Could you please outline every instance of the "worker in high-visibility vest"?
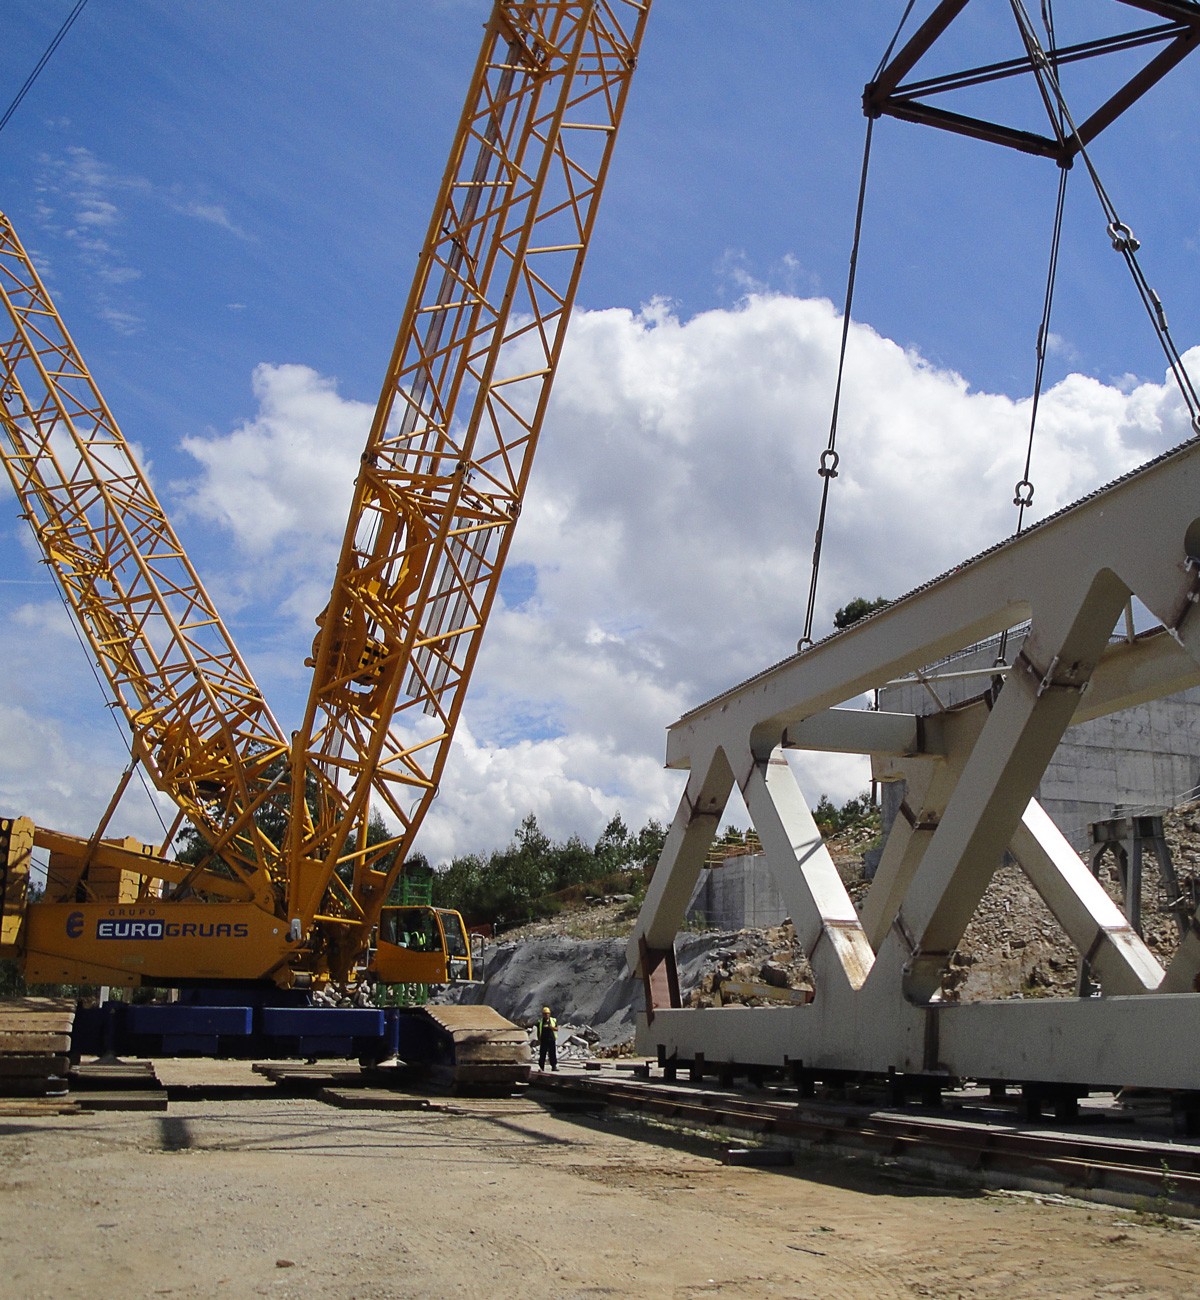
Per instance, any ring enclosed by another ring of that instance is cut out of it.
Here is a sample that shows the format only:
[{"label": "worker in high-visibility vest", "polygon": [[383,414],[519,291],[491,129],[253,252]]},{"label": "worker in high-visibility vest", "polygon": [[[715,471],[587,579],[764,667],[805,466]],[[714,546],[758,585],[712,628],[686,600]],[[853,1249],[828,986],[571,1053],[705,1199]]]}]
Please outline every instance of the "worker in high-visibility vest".
[{"label": "worker in high-visibility vest", "polygon": [[544,1071],[547,1055],[549,1055],[552,1070],[557,1072],[557,1020],[551,1013],[550,1006],[544,1006],[536,1028],[537,1040],[539,1048],[539,1069]]}]

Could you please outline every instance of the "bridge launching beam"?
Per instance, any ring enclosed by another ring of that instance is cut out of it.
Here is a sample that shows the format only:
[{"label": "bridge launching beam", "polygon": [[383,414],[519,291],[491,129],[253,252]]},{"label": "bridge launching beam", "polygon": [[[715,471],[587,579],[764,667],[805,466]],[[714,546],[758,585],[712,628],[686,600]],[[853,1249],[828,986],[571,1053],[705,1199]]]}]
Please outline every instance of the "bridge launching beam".
[{"label": "bridge launching beam", "polygon": [[[1067,726],[1200,684],[1200,443],[1188,443],[823,642],[766,670],[681,718],[668,732],[668,765],[691,775],[628,949],[632,967],[644,951],[662,953],[672,941],[736,783],[815,972],[816,997],[806,1007],[694,1011],[654,1004],[639,1026],[639,1049],[671,1058],[849,1071],[912,1073],[1100,1086],[1200,1088],[1200,1063],[1179,1045],[1197,1042],[1200,1020],[1200,931],[1186,937],[1167,973],[1033,798]],[[942,984],[951,957],[1006,852],[1016,860],[1101,984],[1100,997],[954,1004],[943,1001]],[[787,756],[795,751],[868,753],[878,779],[906,782],[904,801],[861,911],[854,906],[829,856]],[[922,717],[863,709],[862,696],[986,638],[1028,625],[1018,654],[978,698]],[[1131,597],[1140,601],[1160,625],[1131,641],[1113,634]]]}]

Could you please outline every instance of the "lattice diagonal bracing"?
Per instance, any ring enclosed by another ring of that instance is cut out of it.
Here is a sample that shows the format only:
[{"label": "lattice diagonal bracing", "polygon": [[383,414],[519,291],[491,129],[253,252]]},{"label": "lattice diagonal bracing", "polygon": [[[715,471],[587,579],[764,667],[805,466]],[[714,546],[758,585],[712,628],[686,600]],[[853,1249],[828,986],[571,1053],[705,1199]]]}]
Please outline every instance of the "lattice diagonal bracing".
[{"label": "lattice diagonal bracing", "polygon": [[[249,895],[269,895],[273,848],[255,830],[251,813],[270,787],[266,770],[287,748],[280,731],[74,345],[10,222],[0,213],[0,300],[13,329],[0,343],[0,416],[7,445],[3,461],[43,552],[130,727],[134,751],[159,789],[170,795],[222,855]],[[202,872],[191,883],[203,887]]]},{"label": "lattice diagonal bracing", "polygon": [[[302,725],[288,744],[270,714],[9,226],[4,226],[0,279],[14,332],[4,352],[5,460],[18,494],[134,736],[134,752],[213,846],[215,864],[181,874],[160,861],[140,875],[225,897],[252,897],[282,919],[311,966],[343,978],[351,971],[437,788],[517,518],[650,6],[649,0],[496,0],[364,453],[332,591],[312,650],[313,683]],[[282,846],[266,838],[255,815],[267,803],[293,811]],[[373,798],[397,828],[383,843],[366,844]]]}]

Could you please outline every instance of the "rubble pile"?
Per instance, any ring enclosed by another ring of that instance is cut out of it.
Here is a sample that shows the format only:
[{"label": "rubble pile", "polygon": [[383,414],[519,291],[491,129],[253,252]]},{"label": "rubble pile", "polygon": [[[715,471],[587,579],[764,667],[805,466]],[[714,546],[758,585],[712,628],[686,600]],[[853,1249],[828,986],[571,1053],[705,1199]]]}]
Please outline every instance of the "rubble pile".
[{"label": "rubble pile", "polygon": [[[626,938],[590,940],[555,935],[501,942],[486,948],[484,983],[449,987],[436,995],[435,1002],[490,1005],[513,1022],[532,1027],[543,1005],[550,1006],[559,1020],[559,1051],[564,1057],[618,1054],[632,1043],[636,1015],[645,1007],[642,985],[626,968]],[[764,930],[720,931],[680,934],[675,943],[684,1005],[698,1007],[740,1004],[760,1006],[781,1005],[806,1000],[813,987],[808,966],[790,923]]]},{"label": "rubble pile", "polygon": [[[486,1004],[517,1024],[533,1025],[544,1005],[550,1006],[564,1029],[569,1027],[587,1040],[592,1048],[611,1049],[632,1040],[636,1014],[645,1006],[641,983],[627,970],[625,955],[627,938],[579,939],[561,935],[548,935],[524,940],[507,940],[485,948],[483,984],[452,986],[438,994],[435,1001],[462,1004]],[[732,941],[738,936],[708,933],[680,935],[675,943],[682,987],[691,989],[709,950],[723,940]]]},{"label": "rubble pile", "polygon": [[[946,1000],[971,1001],[1018,996],[1077,997],[1078,953],[1018,866],[1012,865],[998,869],[951,962],[944,988]],[[1153,854],[1148,848],[1143,856],[1142,931],[1148,947],[1162,965],[1167,966],[1178,947],[1179,931],[1176,916],[1180,905],[1193,908],[1200,875],[1200,801],[1192,802],[1164,815],[1164,833],[1183,898],[1169,897]],[[1101,860],[1100,880],[1120,906],[1121,888],[1111,854]]]},{"label": "rubble pile", "polygon": [[[556,1048],[558,1062],[590,1059],[597,1054],[594,1050],[599,1041],[599,1035],[591,1026],[560,1023],[556,1033]],[[536,1066],[539,1057],[539,1045],[535,1027],[531,1026],[529,1034],[531,1055]]]},{"label": "rubble pile", "polygon": [[344,984],[331,980],[324,986],[313,989],[311,993],[311,1005],[321,1007],[348,1008],[374,1008],[376,1004],[373,987],[369,981],[364,980],[351,985]]},{"label": "rubble pile", "polygon": [[1019,867],[1012,865],[997,870],[957,950],[953,955],[942,988],[946,1001],[966,1002],[1024,996],[1075,996],[1078,971],[1077,952]]},{"label": "rubble pile", "polygon": [[689,991],[683,993],[685,1004],[697,1008],[737,1004],[755,1006],[766,1006],[806,1000],[779,996],[783,990],[812,994],[813,986],[810,967],[790,920],[783,925],[761,930],[745,930],[721,936],[721,940],[709,949]]}]

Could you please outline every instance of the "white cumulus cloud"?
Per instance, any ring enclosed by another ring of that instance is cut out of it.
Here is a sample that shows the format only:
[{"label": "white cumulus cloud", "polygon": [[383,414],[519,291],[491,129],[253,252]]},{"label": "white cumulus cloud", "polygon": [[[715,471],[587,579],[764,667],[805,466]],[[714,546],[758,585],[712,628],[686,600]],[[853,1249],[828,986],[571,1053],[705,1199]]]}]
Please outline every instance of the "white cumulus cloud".
[{"label": "white cumulus cloud", "polygon": [[[503,588],[479,661],[463,723],[420,845],[434,861],[501,845],[530,810],[550,835],[594,837],[616,810],[632,825],[672,816],[683,776],[662,770],[665,730],[681,713],[792,651],[803,629],[819,491],[817,460],[827,441],[841,320],[827,301],[755,293],[735,307],[681,319],[668,304],[576,313]],[[896,597],[1008,535],[1015,528],[1014,485],[1024,474],[1030,403],[982,392],[861,324],[852,327],[838,437],[839,473],[831,486],[815,635],[829,632],[834,610],[859,595]],[[229,432],[196,434],[184,444],[198,466],[194,479],[174,486],[185,512],[229,539],[213,583],[273,625],[274,637],[253,662],[285,729],[295,726],[301,663],[328,589],[371,408],[339,394],[334,380],[299,365],[259,366],[253,375],[257,414]],[[1170,386],[1145,381],[1108,384],[1073,373],[1043,394],[1030,471],[1036,497],[1027,521],[1046,515],[1188,436],[1186,412]],[[823,793],[842,801],[867,784],[862,759],[814,757],[797,764],[810,803]],[[18,787],[12,767],[0,773],[0,799],[7,807]]]}]

